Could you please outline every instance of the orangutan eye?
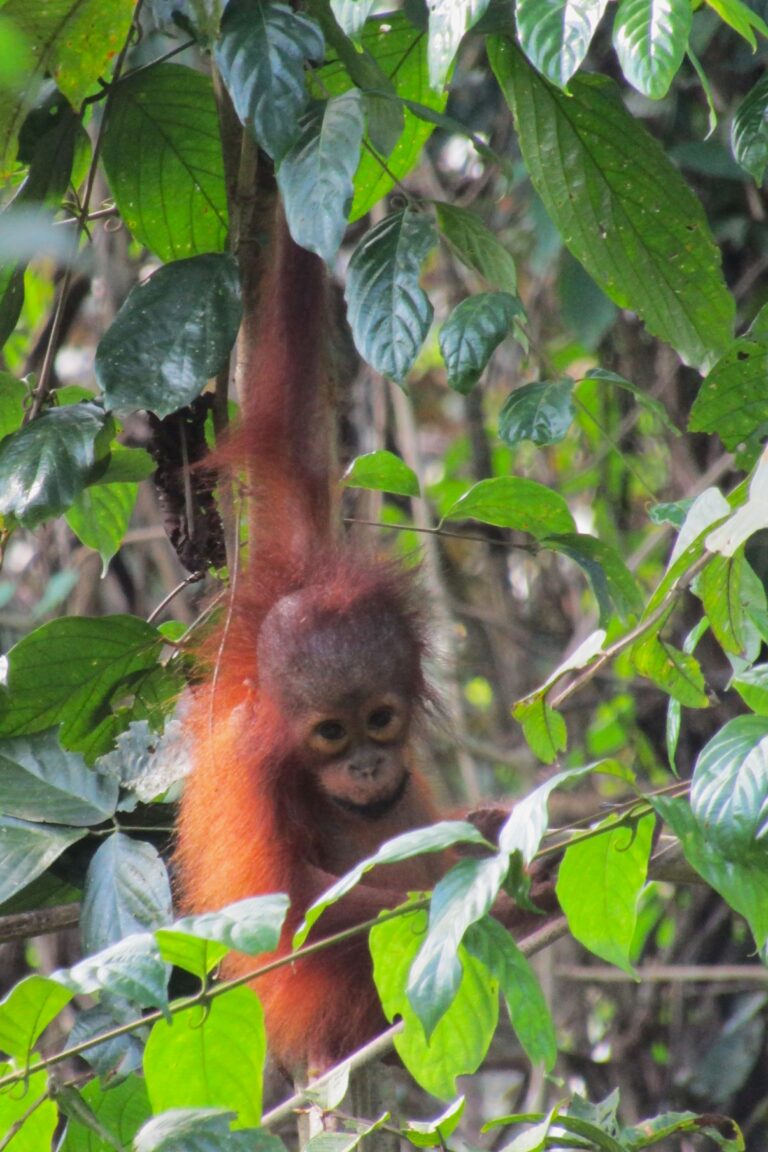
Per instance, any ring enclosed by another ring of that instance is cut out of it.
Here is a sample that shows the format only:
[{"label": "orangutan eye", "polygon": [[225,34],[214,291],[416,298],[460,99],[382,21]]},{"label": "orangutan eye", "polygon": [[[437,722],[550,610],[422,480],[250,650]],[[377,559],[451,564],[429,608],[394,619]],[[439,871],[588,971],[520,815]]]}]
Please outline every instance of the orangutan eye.
[{"label": "orangutan eye", "polygon": [[373,711],[368,718],[368,727],[375,730],[385,729],[391,724],[395,717],[394,710],[390,707],[384,706]]},{"label": "orangutan eye", "polygon": [[346,731],[342,724],[337,721],[327,720],[317,724],[313,733],[323,741],[330,743],[338,743],[346,738]]}]

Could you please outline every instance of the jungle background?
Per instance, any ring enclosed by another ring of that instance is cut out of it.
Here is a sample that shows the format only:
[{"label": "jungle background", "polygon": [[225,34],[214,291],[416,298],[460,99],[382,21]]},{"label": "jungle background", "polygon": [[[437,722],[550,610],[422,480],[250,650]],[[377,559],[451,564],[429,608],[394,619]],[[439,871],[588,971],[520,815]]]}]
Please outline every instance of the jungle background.
[{"label": "jungle background", "polygon": [[[548,945],[534,962],[557,1031],[558,1062],[544,1074],[545,1050],[500,1028],[478,1074],[458,1081],[465,1104],[410,1140],[453,1147],[740,1148],[768,1143],[765,813],[768,804],[767,499],[760,450],[768,416],[766,165],[766,11],[760,3],[565,5],[556,2],[408,4],[394,12],[363,0],[301,6],[231,0],[223,16],[215,4],[8,0],[0,10],[0,129],[5,181],[0,225],[0,544],[0,647],[6,655],[0,729],[0,1047],[10,1058],[0,1082],[0,1149],[38,1149],[262,1148],[255,1110],[198,1079],[190,1097],[172,1078],[161,1041],[140,1076],[147,1027],[118,1036],[117,1027],[169,1002],[156,942],[86,969],[79,960],[172,923],[166,862],[183,763],[172,715],[186,670],[176,645],[207,611],[216,577],[192,580],[166,536],[170,527],[183,554],[192,532],[179,493],[178,411],[198,403],[193,435],[205,436],[197,397],[227,366],[239,319],[232,247],[232,123],[245,119],[275,164],[294,233],[333,267],[337,308],[332,321],[349,521],[422,569],[438,642],[432,670],[450,721],[435,731],[430,755],[448,811],[524,796],[559,772],[598,763],[607,770],[549,798],[552,829],[622,833],[617,874],[586,847],[559,894],[575,934]],[[688,882],[646,881],[651,809],[664,816],[687,850]],[[398,1109],[423,1120],[441,1109],[399,1073]],[[260,111],[252,78],[268,58],[275,88],[272,111]],[[383,268],[391,291],[367,318],[359,301]],[[110,1042],[68,1056],[48,1080],[46,1059],[103,1032]],[[684,801],[695,769],[702,783],[690,817],[663,805]],[[487,1120],[525,1114],[527,1136],[515,1125],[479,1132]],[[182,966],[185,926],[159,953]],[[240,1131],[205,1111],[217,1105],[240,1112]],[[556,1122],[580,1096],[581,1131]],[[151,1127],[175,1108],[190,1109],[177,1129]],[[193,549],[184,556],[199,578],[207,560]],[[161,493],[151,480],[158,458],[167,475]],[[205,978],[209,954],[187,966]],[[286,1092],[275,1076],[266,1103]]]}]

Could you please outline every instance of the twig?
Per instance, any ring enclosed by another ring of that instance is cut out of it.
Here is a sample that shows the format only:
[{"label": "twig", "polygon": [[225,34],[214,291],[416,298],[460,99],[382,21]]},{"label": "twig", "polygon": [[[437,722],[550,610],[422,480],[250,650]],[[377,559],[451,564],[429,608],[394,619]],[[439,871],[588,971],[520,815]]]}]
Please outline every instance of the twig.
[{"label": "twig", "polygon": [[71,903],[0,917],[0,943],[16,939],[27,938],[53,933],[76,925],[79,919],[80,903]]}]

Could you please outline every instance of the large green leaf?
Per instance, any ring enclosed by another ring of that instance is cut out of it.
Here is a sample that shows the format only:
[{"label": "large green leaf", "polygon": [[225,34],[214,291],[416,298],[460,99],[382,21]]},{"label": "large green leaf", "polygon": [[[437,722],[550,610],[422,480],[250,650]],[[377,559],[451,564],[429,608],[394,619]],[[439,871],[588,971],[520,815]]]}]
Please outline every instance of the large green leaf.
[{"label": "large green leaf", "polygon": [[564,88],[583,62],[597,27],[605,11],[607,0],[519,0],[516,13],[519,42],[525,54],[533,65],[553,83]]},{"label": "large green leaf", "polygon": [[237,1113],[239,1122],[244,1125],[257,1125],[261,1118],[261,1090],[266,1046],[261,1005],[252,989],[242,986],[214,999],[207,1007],[176,1014],[169,1023],[162,1019],[154,1025],[145,1049],[144,1068],[148,1092],[154,1112],[189,1107],[224,1106]]},{"label": "large green leaf", "polygon": [[419,283],[422,263],[436,242],[436,234],[431,220],[422,213],[406,208],[387,217],[365,235],[353,253],[349,266],[345,295],[348,307],[348,316],[358,351],[374,368],[398,382],[403,383],[428,333],[433,313],[432,305]]},{"label": "large green leaf", "polygon": [[86,877],[81,917],[81,932],[85,951],[98,952],[132,934],[153,930],[170,921],[172,913],[171,893],[167,870],[156,849],[147,841],[134,839],[118,831],[104,841],[91,860]]},{"label": "large green leaf", "polygon": [[117,781],[104,778],[87,767],[82,757],[61,748],[54,729],[36,735],[0,741],[0,812],[31,821],[76,826],[89,826],[109,819],[114,813],[118,796]]},{"label": "large green leaf", "polygon": [[95,370],[107,407],[131,411],[144,408],[162,418],[191,402],[226,362],[240,326],[241,305],[236,264],[230,255],[213,253],[182,260],[158,269],[149,280],[133,289],[97,348]]},{"label": "large green leaf", "polygon": [[39,876],[69,847],[87,834],[85,829],[48,826],[0,815],[0,904],[4,903]]},{"label": "large green leaf", "polygon": [[489,42],[490,61],[514,114],[525,163],[533,183],[567,246],[606,294],[620,306],[636,311],[654,334],[672,344],[687,363],[706,369],[731,341],[735,305],[723,282],[719,255],[700,204],[652,136],[627,111],[614,84],[603,76],[574,77],[567,96],[537,74],[510,40],[494,37]]},{"label": "large green leaf", "polygon": [[99,553],[102,561],[102,575],[106,574],[109,563],[118,550],[125,536],[136,501],[138,490],[137,484],[125,483],[91,485],[80,493],[66,513],[66,519],[69,526],[82,543]]},{"label": "large green leaf", "polygon": [[616,549],[595,537],[587,534],[568,533],[550,537],[542,540],[542,546],[567,556],[581,567],[588,579],[598,602],[601,626],[606,627],[613,616],[617,615],[624,620],[641,614],[643,607],[643,598],[637,583]]},{"label": "large green leaf", "polygon": [[625,77],[639,92],[653,99],[660,99],[665,95],[684,58],[692,23],[692,8],[690,0],[621,0],[614,25],[613,40]]},{"label": "large green leaf", "polygon": [[[397,98],[416,102],[441,112],[446,107],[447,93],[432,91],[429,85],[427,59],[427,36],[400,12],[394,12],[367,23],[361,39],[363,48],[391,81]],[[389,103],[399,112],[400,106],[387,97],[370,93],[366,98],[372,151],[364,147],[355,181],[355,193],[350,219],[355,220],[363,216],[390,191],[397,181],[402,180],[419,160],[425,143],[434,130],[434,125],[426,122],[405,107],[403,127],[394,146],[388,141],[385,165],[376,153],[383,146],[375,137],[372,115],[377,107],[385,109]],[[325,91],[333,95],[350,89],[355,82],[365,90],[372,85],[363,83],[361,78],[354,81],[344,61],[338,60],[327,64],[318,74],[318,82]]]},{"label": "large green leaf", "polygon": [[447,367],[449,386],[463,394],[470,392],[479,379],[495,349],[511,331],[515,317],[523,314],[523,308],[517,297],[505,292],[477,293],[460,302],[443,324],[439,337],[440,349]]},{"label": "large green leaf", "polygon": [[18,430],[22,425],[25,408],[24,404],[28,391],[24,383],[6,372],[0,372],[0,440]]},{"label": "large green leaf", "polygon": [[[131,1147],[133,1137],[151,1114],[151,1110],[143,1078],[135,1075],[117,1084],[95,1080],[84,1085],[80,1092],[83,1101],[102,1129],[112,1134],[116,1147],[121,1149]],[[105,1152],[97,1137],[74,1114],[69,1120],[63,1142],[57,1152]]]},{"label": "large green leaf", "polygon": [[95,465],[106,458],[114,429],[113,421],[100,407],[90,402],[48,410],[0,443],[0,516],[30,528],[68,509],[92,477]]},{"label": "large green leaf", "polygon": [[544,692],[537,692],[532,697],[528,697],[513,706],[512,715],[520,724],[527,743],[536,756],[546,764],[554,762],[560,753],[567,749],[567,727],[563,716],[549,705]]},{"label": "large green leaf", "polygon": [[420,496],[420,488],[418,478],[411,468],[407,466],[401,458],[386,450],[382,450],[365,454],[352,460],[341,480],[346,487],[356,487],[414,497]]},{"label": "large green leaf", "polygon": [[217,64],[241,122],[250,129],[259,145],[277,162],[283,157],[298,134],[298,120],[307,103],[308,95],[305,80],[305,63],[307,59],[319,61],[323,59],[324,45],[322,33],[314,21],[293,11],[288,5],[274,0],[230,0],[224,14],[216,50]]},{"label": "large green leaf", "polygon": [[424,1089],[441,1098],[452,1099],[456,1096],[456,1077],[476,1071],[485,1056],[498,1021],[498,985],[482,964],[461,947],[458,954],[463,974],[456,996],[427,1041],[422,1025],[411,1006],[405,991],[410,968],[425,938],[427,923],[426,913],[418,911],[377,924],[370,932],[370,947],[374,964],[374,977],[387,1019],[402,1017],[405,1029],[394,1040],[397,1051],[412,1076]]},{"label": "large green leaf", "polygon": [[731,132],[731,144],[734,156],[741,166],[752,175],[757,184],[761,183],[768,163],[768,76],[762,76],[738,107],[732,123]]},{"label": "large green leaf", "polygon": [[537,445],[544,446],[559,442],[565,437],[574,419],[574,409],[572,397],[574,381],[567,376],[553,381],[538,381],[518,387],[509,395],[502,408],[499,418],[499,437],[512,448],[523,440],[530,440]]},{"label": "large green leaf", "polygon": [[572,933],[585,947],[603,959],[634,975],[630,954],[636,924],[638,900],[645,883],[655,821],[653,817],[646,817],[631,827],[596,828],[594,837],[573,844],[567,848],[558,872],[557,896]]},{"label": "large green leaf", "polygon": [[768,368],[768,343],[744,338],[735,341],[726,353],[715,364],[702,384],[692,407],[689,422],[689,431],[716,433],[730,451],[768,424],[768,394],[764,385]]},{"label": "large green leaf", "polygon": [[24,83],[18,91],[4,92],[0,104],[0,181],[8,177],[15,158],[20,128],[46,76],[53,76],[61,92],[75,108],[91,92],[99,77],[108,73],[110,62],[127,36],[135,7],[134,0],[8,0],[3,9],[3,17],[10,20],[29,46],[31,65],[26,74]]},{"label": "large green leaf", "polygon": [[465,33],[475,25],[484,14],[489,5],[489,0],[431,0],[429,8],[428,56],[430,81],[432,88],[439,89],[445,83],[461,40]]},{"label": "large green leaf", "polygon": [[235,1118],[235,1114],[223,1108],[176,1108],[152,1117],[135,1136],[133,1147],[136,1152],[284,1152],[285,1147],[279,1138],[262,1129],[257,1131],[230,1131],[230,1124]]},{"label": "large green leaf", "polygon": [[704,677],[699,663],[694,656],[683,652],[661,638],[655,632],[636,643],[632,651],[632,661],[638,672],[649,679],[681,704],[694,708],[707,708],[709,703]]},{"label": "large green leaf", "polygon": [[176,921],[170,927],[158,929],[156,935],[164,960],[191,971],[203,979],[211,968],[231,949],[255,956],[274,951],[278,945],[282,926],[288,907],[288,897],[280,894],[247,898],[217,911],[186,917]]},{"label": "large green leaf", "polygon": [[79,995],[98,995],[105,992],[111,997],[125,999],[138,1008],[158,1007],[164,1010],[168,1004],[168,981],[171,969],[162,960],[154,936],[150,933],[136,933],[119,940],[111,946],[85,958],[70,969],[59,969],[54,976],[67,988]]},{"label": "large green leaf", "polygon": [[768,718],[761,716],[741,716],[727,722],[702,750],[696,762],[691,789],[691,809],[706,838],[727,860],[768,864]]},{"label": "large green leaf", "polygon": [[134,237],[164,261],[223,250],[227,234],[226,195],[217,111],[210,78],[195,70],[167,63],[139,72],[116,85],[104,133],[102,154],[111,190],[121,215]]},{"label": "large green leaf", "polygon": [[163,637],[156,629],[134,617],[120,615],[97,618],[68,617],[46,623],[19,641],[8,653],[7,687],[0,697],[0,736],[10,736],[34,733],[61,723],[60,737],[65,747],[86,753],[105,751],[100,745],[103,732],[110,732],[117,718],[112,709],[115,695],[124,695],[140,687],[142,677],[156,668]]},{"label": "large green leaf", "polygon": [[293,239],[301,246],[315,252],[329,263],[335,258],[344,235],[353,197],[353,179],[359,160],[364,128],[363,99],[357,88],[314,106],[301,121],[301,134],[285,155],[278,170],[278,183],[283,196],[288,225]]},{"label": "large green leaf", "polygon": [[[55,1131],[60,1117],[55,1102],[49,1097],[49,1079],[46,1071],[36,1072],[32,1069],[24,1079],[23,1091],[13,1090],[0,1093],[0,1133],[12,1136],[9,1148],[11,1152],[41,1152],[52,1147]],[[0,1075],[13,1070],[7,1065],[0,1065]]]},{"label": "large green leaf", "polygon": [[33,973],[17,983],[0,1004],[0,1051],[25,1062],[38,1037],[71,999],[73,995],[56,981]]},{"label": "large green leaf", "polygon": [[539,539],[558,533],[568,533],[576,530],[573,518],[563,497],[540,483],[526,478],[509,476],[483,480],[474,485],[445,512],[442,520],[475,519],[483,523],[530,533]]}]

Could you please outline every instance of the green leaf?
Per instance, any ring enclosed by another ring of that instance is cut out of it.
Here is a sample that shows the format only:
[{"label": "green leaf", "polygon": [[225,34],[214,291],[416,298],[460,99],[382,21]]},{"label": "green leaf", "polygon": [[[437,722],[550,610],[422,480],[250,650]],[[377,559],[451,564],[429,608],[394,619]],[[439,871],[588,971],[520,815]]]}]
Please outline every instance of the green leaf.
[{"label": "green leaf", "polygon": [[0,697],[0,736],[10,736],[35,733],[61,723],[60,739],[65,747],[85,754],[102,752],[105,735],[112,736],[120,718],[113,710],[115,696],[140,689],[142,676],[156,668],[163,637],[156,629],[135,617],[118,615],[95,618],[68,617],[46,623],[19,641],[8,653],[7,691]]},{"label": "green leaf", "polygon": [[726,901],[734,909],[747,920],[759,950],[764,948],[768,939],[768,886],[765,879],[765,864],[743,861],[737,862],[725,859],[705,834],[696,820],[687,802],[656,795],[650,798],[654,808],[679,838],[686,858],[691,865]]},{"label": "green leaf", "polygon": [[495,349],[511,331],[514,318],[523,313],[522,305],[516,297],[506,292],[477,293],[460,302],[442,326],[439,337],[440,350],[447,366],[449,387],[463,394],[468,394],[477,382]]},{"label": "green leaf", "polygon": [[583,379],[616,386],[631,393],[638,405],[651,413],[665,429],[675,436],[679,436],[680,432],[667,412],[663,404],[640,387],[620,374],[601,368],[591,368],[585,374]]},{"label": "green leaf", "polygon": [[137,483],[153,474],[157,467],[155,462],[148,452],[141,448],[129,448],[113,442],[106,468],[91,482],[91,486],[133,483]]},{"label": "green leaf", "polygon": [[402,1016],[405,1030],[393,1039],[397,1052],[414,1079],[427,1091],[443,1099],[453,1099],[456,1095],[456,1076],[475,1072],[484,1058],[498,1021],[498,985],[483,965],[462,948],[458,951],[463,974],[457,995],[427,1042],[423,1028],[408,1000],[405,990],[409,971],[426,933],[427,917],[425,912],[417,911],[375,925],[370,934],[370,945],[374,966],[374,977],[387,1020]]},{"label": "green leaf", "polygon": [[601,626],[605,627],[616,613],[625,621],[640,614],[643,608],[643,598],[634,577],[624,563],[616,549],[593,536],[586,534],[567,533],[546,538],[540,542],[542,546],[567,556],[580,566],[589,580],[599,606]]},{"label": "green leaf", "polygon": [[354,459],[345,471],[342,481],[345,487],[355,487],[414,497],[420,496],[420,488],[417,476],[397,455],[385,450],[365,454]]},{"label": "green leaf", "polygon": [[114,428],[111,418],[96,404],[84,403],[50,410],[0,442],[0,515],[30,528],[65,511],[69,507],[88,482],[95,465],[107,455]]},{"label": "green leaf", "polygon": [[305,83],[305,63],[307,59],[321,61],[324,53],[324,43],[321,31],[314,21],[293,11],[287,4],[266,0],[230,0],[224,13],[216,49],[216,62],[240,120],[253,134],[257,142],[276,162],[280,161],[297,136],[298,120],[307,104],[308,94]]},{"label": "green leaf", "polygon": [[682,63],[687,47],[692,24],[692,8],[690,0],[621,0],[613,27],[613,41],[624,75],[629,83],[644,95],[652,99],[660,99],[665,96]]},{"label": "green leaf", "polygon": [[549,80],[559,87],[565,87],[581,65],[587,53],[597,27],[605,11],[607,0],[519,0],[517,7],[517,27],[520,46],[531,63]]},{"label": "green leaf", "polygon": [[184,968],[204,979],[208,971],[231,949],[254,956],[275,951],[278,945],[281,931],[289,903],[287,896],[276,894],[245,899],[218,911],[183,918],[176,921],[168,928],[158,929],[155,934],[163,957],[167,962]]},{"label": "green leaf", "polygon": [[616,762],[605,760],[556,773],[517,803],[499,833],[498,842],[500,851],[508,853],[519,852],[525,865],[530,864],[539,848],[541,840],[548,826],[547,804],[552,791],[564,784],[576,781],[593,772],[602,772],[606,774],[627,777],[626,773]]},{"label": "green leaf", "polygon": [[652,634],[636,644],[632,650],[632,660],[637,672],[659,686],[662,690],[685,706],[695,708],[707,708],[709,704],[703,673],[697,660],[692,655],[681,652],[656,634]]},{"label": "green leaf", "polygon": [[499,437],[512,448],[526,439],[542,447],[560,442],[566,435],[574,419],[572,395],[574,383],[568,376],[552,381],[541,381],[520,386],[511,393],[503,405],[499,418]]},{"label": "green leaf", "polygon": [[[401,181],[417,163],[435,126],[419,118],[409,109],[390,99],[379,82],[362,83],[362,77],[354,81],[344,59],[327,64],[317,73],[317,82],[325,92],[335,95],[348,90],[355,84],[367,91],[366,102],[368,108],[370,149],[364,147],[355,180],[355,193],[350,219],[358,220],[385,197],[397,181]],[[441,112],[447,104],[447,92],[433,92],[429,86],[427,60],[427,37],[401,12],[391,12],[367,23],[361,39],[363,50],[391,82],[397,101],[411,100]],[[389,123],[395,114],[404,117],[396,144],[390,138]],[[387,144],[378,139],[377,129],[384,113]],[[378,108],[371,125],[371,102]],[[383,150],[386,155],[385,166],[377,152]]]},{"label": "green leaf", "polygon": [[113,997],[119,997],[140,1008],[156,1007],[166,1009],[168,1002],[167,987],[170,969],[162,960],[154,937],[148,932],[128,936],[94,955],[87,957],[69,969],[58,970],[54,976],[64,987],[79,995],[92,995],[104,992]]},{"label": "green leaf", "polygon": [[708,4],[721,18],[728,25],[732,28],[749,43],[753,51],[758,48],[754,29],[763,37],[768,37],[768,26],[760,15],[740,0],[707,0]]},{"label": "green leaf", "polygon": [[81,756],[62,750],[55,729],[35,735],[0,741],[0,812],[35,822],[85,827],[107,820],[115,811],[118,795],[117,782],[99,776],[87,767]]},{"label": "green leaf", "polygon": [[23,88],[16,92],[5,92],[0,103],[0,181],[10,174],[16,156],[19,131],[46,76],[52,76],[63,95],[75,108],[92,91],[99,77],[108,75],[110,62],[128,35],[134,11],[134,0],[82,0],[78,4],[68,0],[9,0],[3,7],[3,17],[11,22],[30,49],[30,66],[26,73]]},{"label": "green leaf", "polygon": [[455,1130],[464,1113],[466,1099],[462,1096],[452,1103],[440,1116],[428,1121],[408,1121],[401,1129],[401,1133],[414,1147],[445,1147],[448,1139]]},{"label": "green leaf", "polygon": [[135,504],[138,491],[137,485],[124,483],[100,484],[88,487],[80,493],[66,514],[67,523],[81,542],[100,554],[102,562],[102,577],[106,574],[110,561],[119,549],[126,533]]},{"label": "green leaf", "polygon": [[434,202],[439,230],[453,251],[464,264],[477,273],[492,286],[513,295],[517,293],[517,277],[514,259],[484,222],[474,213],[463,208],[442,202]]},{"label": "green leaf", "polygon": [[709,844],[726,859],[738,862],[767,864],[768,853],[768,718],[761,716],[741,716],[727,722],[702,750],[696,762],[691,789],[691,810]]},{"label": "green leaf", "polygon": [[420,1021],[427,1041],[455,998],[462,980],[462,970],[458,950],[467,929],[489,911],[504,882],[509,866],[508,858],[501,853],[485,859],[460,859],[435,886],[430,906],[428,933],[412,965],[406,991],[410,1004]]},{"label": "green leaf", "polygon": [[170,886],[166,868],[157,850],[147,841],[134,839],[117,831],[104,841],[92,858],[86,876],[81,916],[81,931],[84,949],[88,952],[97,952],[131,935],[153,930],[171,921],[172,909]]},{"label": "green leaf", "polygon": [[27,389],[24,383],[16,379],[8,373],[0,372],[0,440],[16,431],[21,427],[24,414],[24,404],[27,394]]},{"label": "green leaf", "polygon": [[[141,1126],[152,1115],[144,1081],[139,1076],[132,1076],[121,1083],[104,1087],[96,1080],[84,1085],[80,1091],[83,1100],[102,1127],[113,1135],[117,1147],[121,1149],[130,1147],[133,1138]],[[63,1141],[58,1152],[103,1152],[101,1145],[91,1135],[87,1127],[72,1116],[69,1121]]]},{"label": "green leaf", "polygon": [[9,337],[13,332],[20,317],[25,298],[24,289],[24,275],[25,263],[0,266],[0,347],[4,346]]},{"label": "green leaf", "polygon": [[54,827],[36,824],[0,814],[0,904],[4,903],[38,877],[68,848],[86,835],[86,830],[78,828]]},{"label": "green leaf", "polygon": [[386,842],[369,858],[360,862],[313,903],[307,911],[303,922],[293,939],[293,947],[298,948],[303,945],[312,927],[325,909],[352,889],[368,871],[381,864],[398,863],[421,853],[442,851],[458,843],[472,843],[487,846],[487,842],[474,825],[464,821],[444,821],[428,827],[404,833]]},{"label": "green leaf", "polygon": [[336,256],[344,236],[353,198],[353,178],[359,161],[364,129],[363,98],[356,88],[314,106],[300,122],[301,133],[283,158],[276,175],[283,198],[289,230],[296,243],[316,253],[330,264]]},{"label": "green leaf", "polygon": [[445,82],[462,38],[483,16],[489,4],[489,0],[431,0],[429,7],[429,23],[428,50],[430,85],[435,89],[441,88]]},{"label": "green leaf", "polygon": [[264,1130],[230,1132],[229,1125],[234,1118],[233,1112],[218,1108],[191,1108],[187,1109],[175,1109],[150,1119],[137,1135],[134,1142],[134,1152],[285,1152],[285,1147],[279,1138]]},{"label": "green leaf", "polygon": [[154,1114],[169,1109],[212,1106],[229,1108],[236,1113],[240,1124],[257,1126],[261,1118],[261,1089],[266,1046],[261,1005],[251,988],[240,987],[212,1000],[207,1007],[176,1014],[169,1023],[161,1019],[153,1027],[145,1049],[144,1068],[148,1092]]},{"label": "green leaf", "polygon": [[768,717],[768,664],[760,664],[740,672],[731,682],[732,686],[752,711],[763,717]]},{"label": "green leaf", "polygon": [[719,359],[703,382],[692,407],[689,422],[689,431],[716,433],[727,449],[733,450],[768,423],[768,396],[763,385],[768,371],[768,344],[747,339],[741,339],[734,342],[726,354]]},{"label": "green leaf", "polygon": [[719,252],[711,236],[702,207],[656,141],[626,109],[614,84],[603,76],[574,77],[567,96],[539,77],[509,40],[494,37],[489,42],[490,61],[515,116],[523,155],[531,180],[567,246],[612,301],[639,314],[653,334],[671,343],[686,362],[705,369],[721,354],[732,338],[734,302],[722,278]]},{"label": "green leaf", "polygon": [[97,348],[95,364],[96,376],[107,407],[130,411],[145,408],[162,418],[191,402],[227,361],[240,324],[241,304],[236,264],[230,255],[213,253],[175,262],[157,270],[150,279],[132,290]]},{"label": "green leaf", "polygon": [[758,185],[762,182],[768,161],[768,76],[762,76],[747,95],[737,109],[731,127],[731,146],[734,156],[738,162],[753,178]]},{"label": "green leaf", "polygon": [[593,837],[573,844],[567,848],[559,869],[556,889],[559,903],[568,920],[571,932],[588,950],[631,975],[635,974],[629,957],[635,931],[639,898],[645,884],[655,822],[654,817],[645,817],[631,827],[595,828]]},{"label": "green leaf", "polygon": [[[113,1032],[128,1024],[135,1024],[137,1013],[136,1006],[127,1001],[106,995],[98,1004],[80,1011],[68,1038],[68,1043],[72,1045],[87,1045],[83,1052],[83,1058],[106,1083],[118,1081],[141,1069],[144,1044],[149,1029],[143,1028],[133,1031]],[[108,1039],[99,1039],[107,1034]]]},{"label": "green leaf", "polygon": [[159,64],[120,81],[115,88],[105,128],[102,154],[111,190],[122,219],[135,238],[164,261],[224,250],[227,234],[227,205],[217,110],[210,78],[195,70],[173,64]]},{"label": "green leaf", "polygon": [[[14,1126],[19,1126],[9,1145],[9,1152],[40,1152],[51,1148],[59,1117],[57,1108],[52,1099],[46,1099],[48,1092],[48,1076],[42,1071],[26,1075],[22,1090],[4,1091],[0,1096],[0,1132],[4,1138],[12,1133]],[[0,1076],[14,1070],[11,1065],[0,1065]]]},{"label": "green leaf", "polygon": [[705,544],[708,552],[716,552],[726,557],[732,557],[748,539],[760,530],[768,527],[768,453],[764,452],[758,461],[753,474],[748,483],[740,486],[736,500],[732,494],[731,499],[734,504],[741,500],[729,518],[713,528],[706,538]]},{"label": "green leaf", "polygon": [[530,533],[538,539],[555,534],[575,531],[575,523],[563,497],[538,482],[525,478],[509,476],[483,480],[474,485],[450,507],[443,517],[443,521],[473,518],[483,523]]},{"label": "green leaf", "polygon": [[526,741],[536,756],[545,763],[552,763],[567,746],[567,730],[564,718],[547,703],[545,695],[541,693],[514,704],[512,711],[514,718],[521,724]]},{"label": "green leaf", "polygon": [[422,263],[437,241],[434,227],[429,217],[407,208],[387,217],[366,234],[355,250],[350,261],[345,296],[348,308],[348,317],[358,351],[377,370],[400,383],[404,382],[428,333],[433,313],[432,306],[419,283]]},{"label": "green leaf", "polygon": [[527,960],[503,926],[489,916],[468,929],[465,946],[468,953],[483,964],[491,978],[498,982],[507,1007],[511,1023],[524,1050],[533,1064],[542,1064],[547,1072],[553,1068],[558,1053],[553,1021],[539,983]]},{"label": "green leaf", "polygon": [[737,655],[743,654],[746,646],[745,619],[743,592],[745,561],[743,550],[738,550],[732,557],[716,556],[711,559],[696,580],[694,591],[700,598],[715,637],[726,652]]},{"label": "green leaf", "polygon": [[366,21],[376,6],[378,0],[331,0],[331,8],[340,27],[351,39],[357,39]]},{"label": "green leaf", "polygon": [[20,980],[0,1003],[0,1050],[22,1061],[26,1061],[37,1039],[72,998],[72,993],[63,988],[57,981],[35,974]]}]

